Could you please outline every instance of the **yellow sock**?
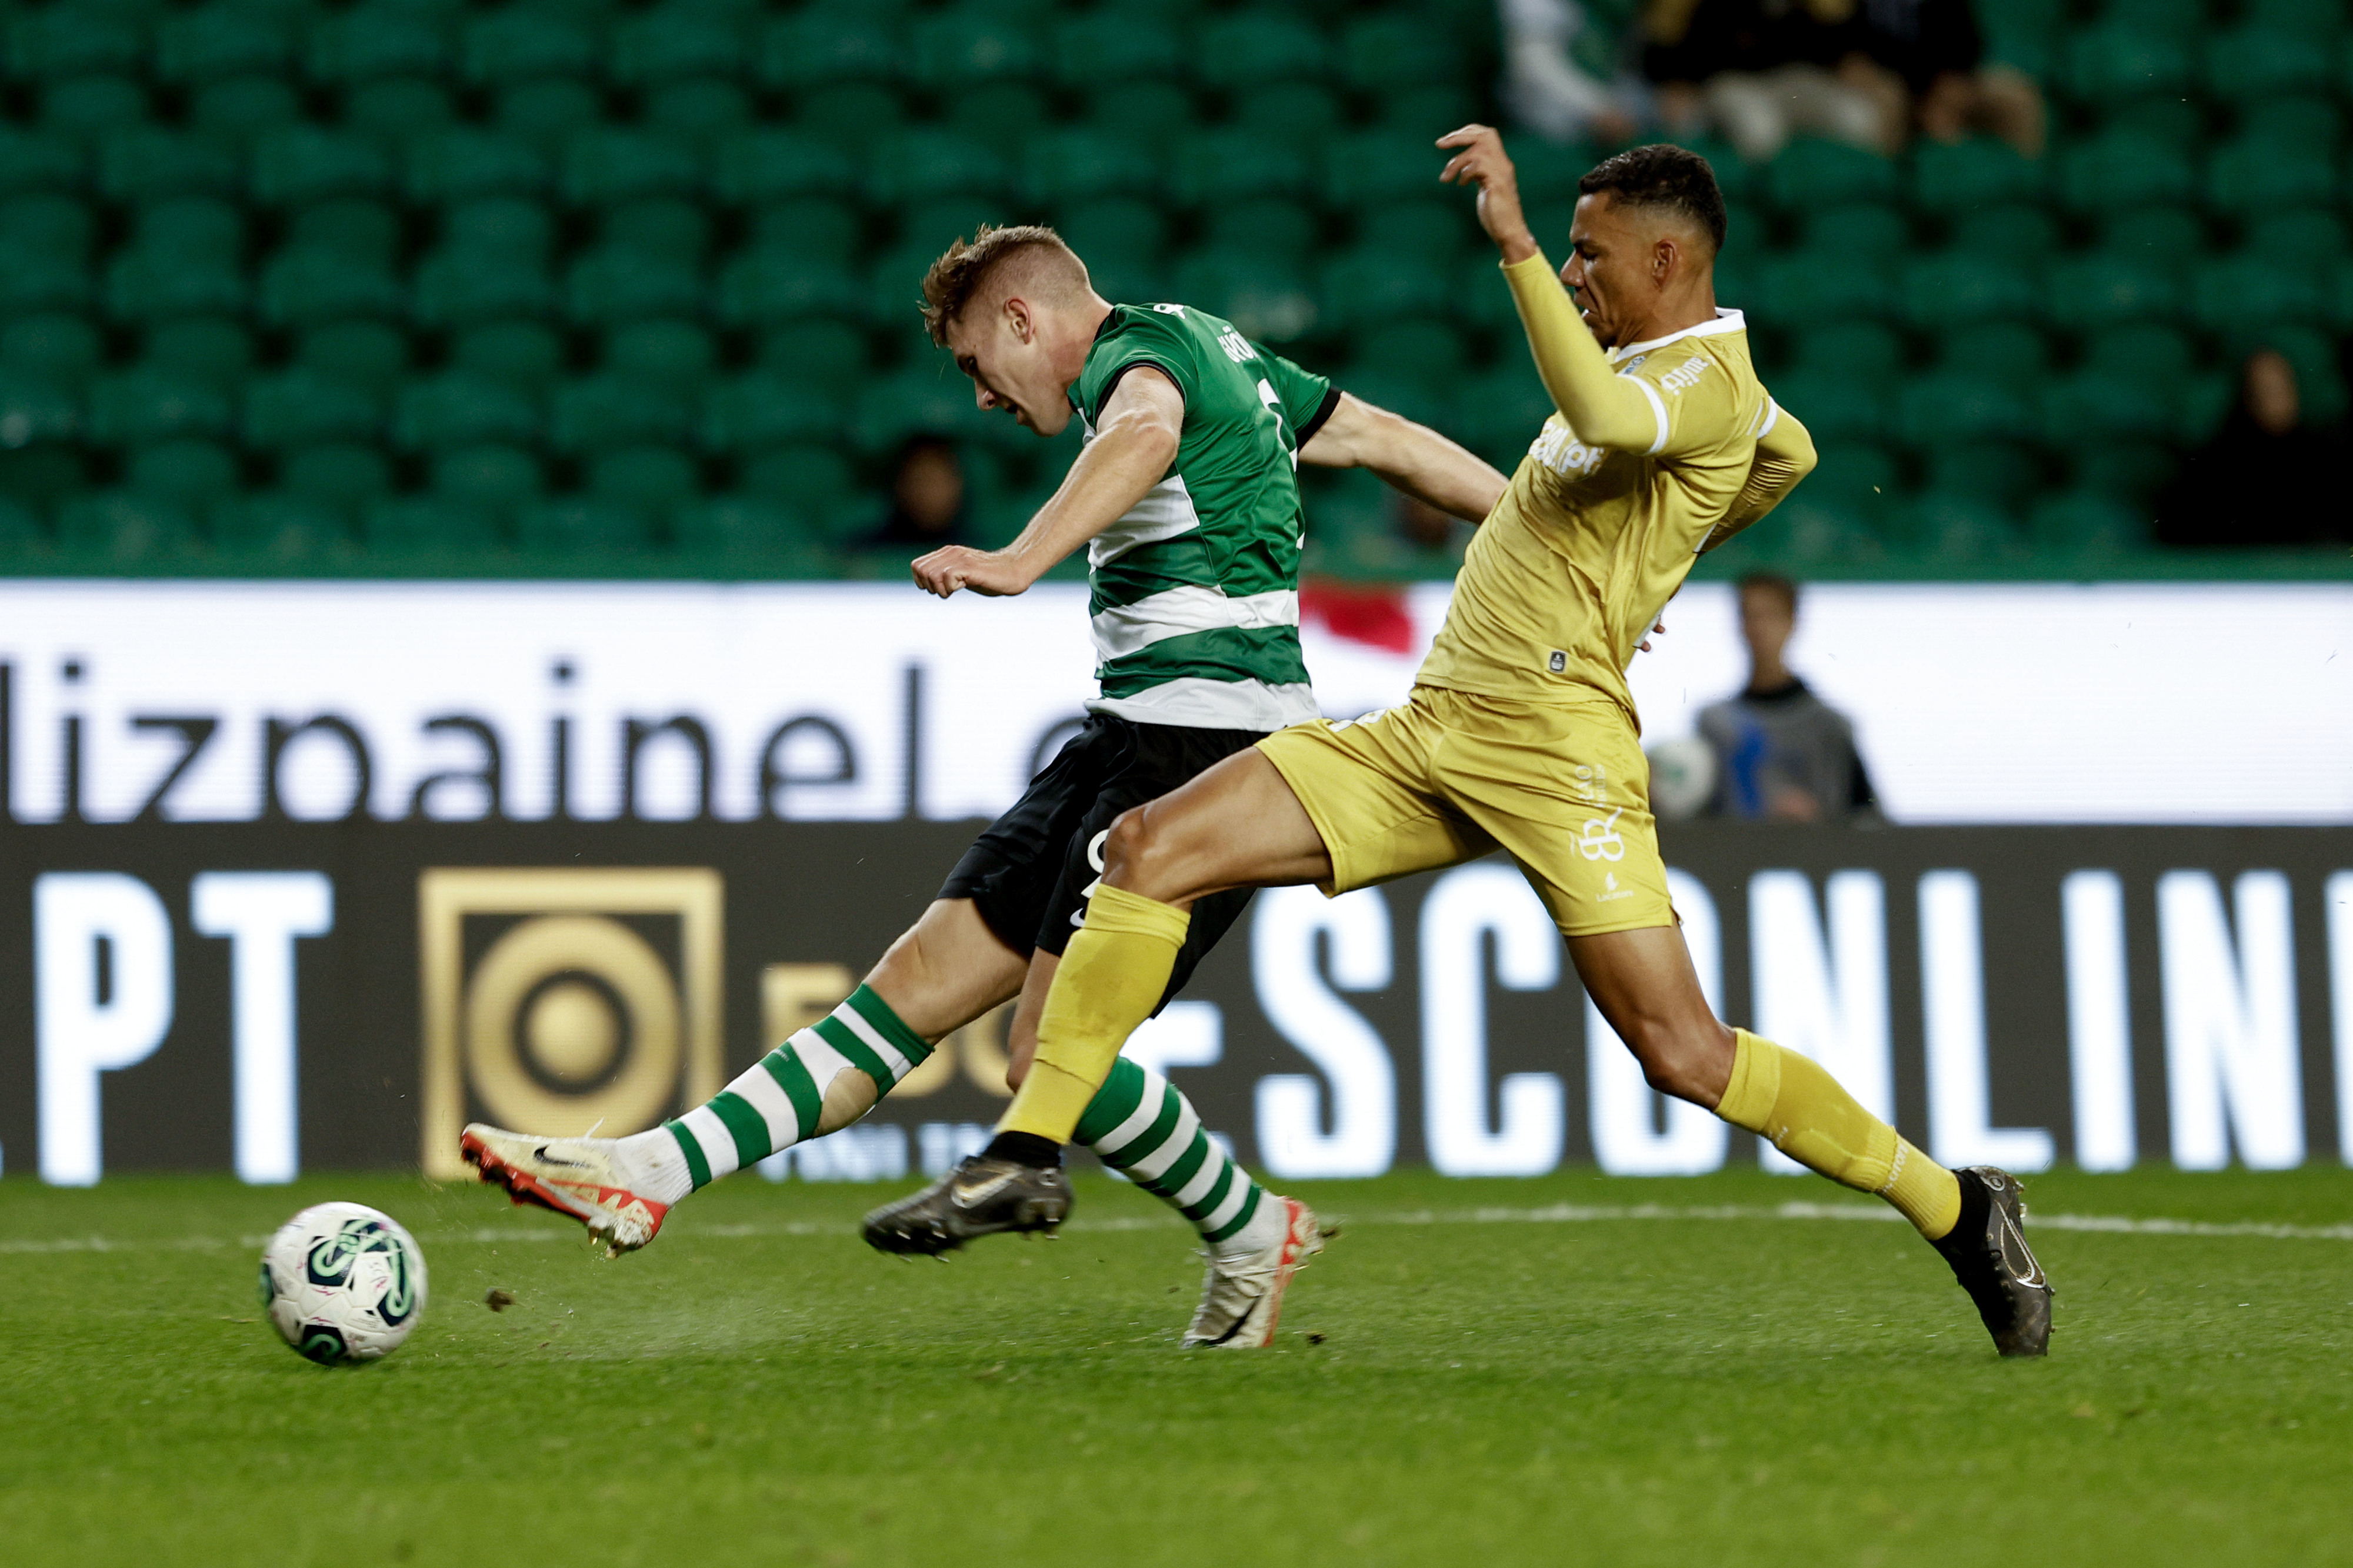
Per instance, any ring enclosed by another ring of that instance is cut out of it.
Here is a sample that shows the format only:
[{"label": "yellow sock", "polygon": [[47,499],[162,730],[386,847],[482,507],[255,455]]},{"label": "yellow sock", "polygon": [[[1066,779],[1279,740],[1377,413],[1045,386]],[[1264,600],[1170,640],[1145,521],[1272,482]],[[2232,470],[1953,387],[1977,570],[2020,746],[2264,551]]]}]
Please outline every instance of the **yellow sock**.
[{"label": "yellow sock", "polygon": [[1859,1104],[1828,1072],[1809,1058],[1744,1030],[1736,1030],[1736,1058],[1732,1076],[1716,1110],[1725,1121],[1765,1135],[1783,1153],[1841,1184],[1884,1197],[1931,1240],[1943,1237],[1958,1220],[1960,1198],[1957,1178]]},{"label": "yellow sock", "polygon": [[1096,1096],[1130,1034],[1148,1017],[1166,990],[1189,926],[1189,912],[1103,883],[1092,893],[1085,922],[1066,948],[1039,1018],[1038,1051],[1029,1072],[996,1131],[1027,1132],[1067,1144],[1087,1106]]}]

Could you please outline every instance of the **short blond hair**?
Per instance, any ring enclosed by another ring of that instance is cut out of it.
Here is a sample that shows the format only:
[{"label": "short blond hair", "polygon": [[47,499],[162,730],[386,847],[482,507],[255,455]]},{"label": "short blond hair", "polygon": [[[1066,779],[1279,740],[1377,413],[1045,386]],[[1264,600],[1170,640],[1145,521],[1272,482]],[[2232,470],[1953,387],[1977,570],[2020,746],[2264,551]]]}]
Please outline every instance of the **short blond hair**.
[{"label": "short blond hair", "polygon": [[1052,228],[1042,225],[997,226],[982,224],[969,242],[960,237],[932,263],[923,279],[922,313],[933,342],[945,348],[948,330],[992,276],[1007,267],[1017,267],[1049,296],[1068,295],[1092,287],[1084,264]]}]

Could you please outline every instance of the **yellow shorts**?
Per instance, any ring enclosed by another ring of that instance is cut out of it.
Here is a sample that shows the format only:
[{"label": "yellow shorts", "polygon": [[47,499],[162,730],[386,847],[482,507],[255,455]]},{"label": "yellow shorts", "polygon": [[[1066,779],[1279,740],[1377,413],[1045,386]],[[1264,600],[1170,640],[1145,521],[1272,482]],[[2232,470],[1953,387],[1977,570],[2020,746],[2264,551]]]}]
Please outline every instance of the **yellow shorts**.
[{"label": "yellow shorts", "polygon": [[1286,729],[1258,742],[1307,810],[1334,863],[1328,895],[1472,859],[1500,846],[1517,861],[1566,936],[1675,924],[1647,797],[1648,764],[1624,710],[1597,693],[1590,702],[1532,703],[1418,685],[1406,704],[1350,721],[1320,721]]}]

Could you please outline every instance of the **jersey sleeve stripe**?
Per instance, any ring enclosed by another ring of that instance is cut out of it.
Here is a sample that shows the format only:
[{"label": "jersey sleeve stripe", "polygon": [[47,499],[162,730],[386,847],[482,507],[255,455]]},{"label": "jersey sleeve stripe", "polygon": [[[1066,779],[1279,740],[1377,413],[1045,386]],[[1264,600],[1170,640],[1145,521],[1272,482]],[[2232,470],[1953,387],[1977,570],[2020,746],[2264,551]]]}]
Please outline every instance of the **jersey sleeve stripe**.
[{"label": "jersey sleeve stripe", "polygon": [[1754,434],[1754,438],[1760,440],[1777,426],[1779,411],[1778,403],[1767,396],[1761,422]]},{"label": "jersey sleeve stripe", "polygon": [[1669,437],[1670,426],[1668,416],[1662,398],[1656,389],[1639,374],[1630,378],[1643,394],[1651,405],[1657,422],[1657,437],[1644,455],[1654,456],[1662,450]]},{"label": "jersey sleeve stripe", "polygon": [[1314,416],[1296,430],[1296,445],[1303,448],[1330,418],[1336,409],[1341,395],[1341,388],[1332,387],[1327,389]]}]

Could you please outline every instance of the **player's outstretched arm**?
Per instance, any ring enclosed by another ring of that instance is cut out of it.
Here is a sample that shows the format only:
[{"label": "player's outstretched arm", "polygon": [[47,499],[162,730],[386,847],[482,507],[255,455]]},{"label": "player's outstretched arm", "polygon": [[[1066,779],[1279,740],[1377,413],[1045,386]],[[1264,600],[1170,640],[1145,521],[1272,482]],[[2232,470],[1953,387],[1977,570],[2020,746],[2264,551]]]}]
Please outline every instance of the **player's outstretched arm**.
[{"label": "player's outstretched arm", "polygon": [[919,585],[944,599],[961,588],[993,596],[1022,594],[1049,569],[1095,537],[1132,509],[1166,473],[1176,456],[1182,434],[1185,401],[1172,379],[1146,364],[1128,370],[1105,403],[1096,437],[1072,465],[1062,484],[1014,542],[996,552],[951,545],[914,560],[912,572]]},{"label": "player's outstretched arm", "polygon": [[1768,514],[1817,464],[1817,454],[1809,432],[1795,417],[1776,405],[1766,430],[1759,436],[1747,480],[1723,521],[1715,528],[1702,546],[1702,552],[1712,550]]},{"label": "player's outstretched arm", "polygon": [[1302,459],[1324,467],[1368,468],[1392,486],[1456,517],[1475,523],[1482,521],[1508,486],[1507,478],[1482,459],[1436,431],[1343,392],[1334,411],[1300,450]]},{"label": "player's outstretched arm", "polygon": [[1472,124],[1438,140],[1440,148],[1459,149],[1441,173],[1441,180],[1477,187],[1479,221],[1497,247],[1541,376],[1555,403],[1582,442],[1603,447],[1649,453],[1664,445],[1664,413],[1635,381],[1617,375],[1533,237],[1517,195],[1514,169],[1494,128]]}]

